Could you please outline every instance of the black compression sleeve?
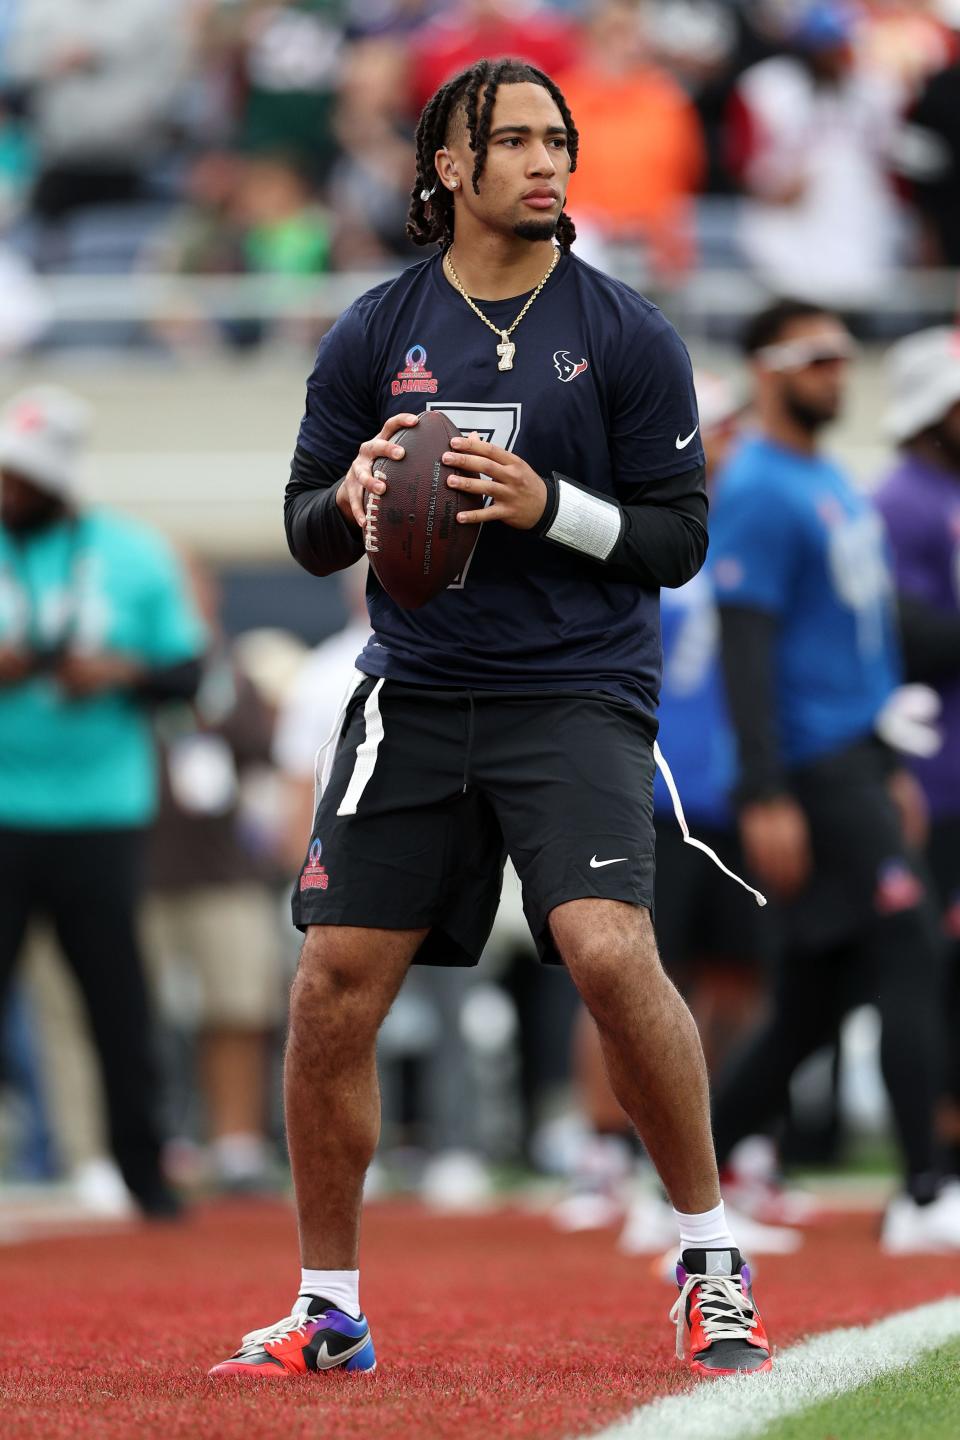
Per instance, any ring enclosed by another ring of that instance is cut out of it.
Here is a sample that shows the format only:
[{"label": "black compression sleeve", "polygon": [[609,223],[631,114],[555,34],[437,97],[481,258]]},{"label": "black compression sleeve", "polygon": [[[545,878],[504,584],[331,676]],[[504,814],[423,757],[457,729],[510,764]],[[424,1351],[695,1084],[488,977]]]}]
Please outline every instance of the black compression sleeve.
[{"label": "black compression sleeve", "polygon": [[598,579],[631,582],[647,588],[678,587],[694,576],[703,564],[707,549],[707,502],[703,466],[681,474],[649,482],[629,493],[621,504],[556,472],[545,480],[548,492],[547,506],[533,533],[572,549],[596,563]]},{"label": "black compression sleeve", "polygon": [[728,703],[737,741],[740,770],[737,798],[741,803],[768,798],[786,791],[778,731],[774,693],[776,617],[761,611],[736,607],[722,607],[720,611],[723,672]]},{"label": "black compression sleeve", "polygon": [[364,538],[359,526],[345,518],[336,503],[339,480],[331,481],[316,458],[300,447],[296,448],[284,499],[284,525],[290,551],[301,566],[314,575],[325,576],[352,565],[364,554]]},{"label": "black compression sleeve", "polygon": [[941,610],[926,602],[901,592],[897,597],[906,676],[909,681],[930,682],[960,674],[960,614]]}]

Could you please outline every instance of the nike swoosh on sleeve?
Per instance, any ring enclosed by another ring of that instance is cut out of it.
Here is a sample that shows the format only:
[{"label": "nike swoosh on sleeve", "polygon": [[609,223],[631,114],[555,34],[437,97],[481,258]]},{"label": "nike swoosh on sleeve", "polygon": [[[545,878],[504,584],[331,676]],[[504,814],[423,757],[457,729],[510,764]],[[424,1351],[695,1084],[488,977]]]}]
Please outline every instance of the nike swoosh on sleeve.
[{"label": "nike swoosh on sleeve", "polygon": [[699,422],[685,439],[681,439],[678,434],[675,441],[675,445],[678,450],[684,449],[692,440],[696,434],[699,427]]}]

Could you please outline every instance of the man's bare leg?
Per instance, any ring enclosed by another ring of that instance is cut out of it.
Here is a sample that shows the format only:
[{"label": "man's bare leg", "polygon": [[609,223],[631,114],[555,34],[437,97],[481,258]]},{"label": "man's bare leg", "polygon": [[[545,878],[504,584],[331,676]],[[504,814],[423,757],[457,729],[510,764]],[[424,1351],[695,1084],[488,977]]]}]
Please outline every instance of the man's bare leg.
[{"label": "man's bare leg", "polygon": [[662,968],[648,911],[616,901],[580,899],[555,907],[550,916],[550,927],[559,950],[597,1025],[614,1094],[636,1128],[676,1210],[693,1215],[712,1210],[721,1200],[710,1124],[707,1073],[697,1030],[688,1008]]},{"label": "man's bare leg", "polygon": [[357,1269],[363,1180],[380,1136],[380,1099],[375,1060],[376,1036],[426,931],[402,931],[313,926],[308,929],[292,990],[284,1082],[287,1139],[296,1195],[302,1264],[310,1269],[349,1270]]}]

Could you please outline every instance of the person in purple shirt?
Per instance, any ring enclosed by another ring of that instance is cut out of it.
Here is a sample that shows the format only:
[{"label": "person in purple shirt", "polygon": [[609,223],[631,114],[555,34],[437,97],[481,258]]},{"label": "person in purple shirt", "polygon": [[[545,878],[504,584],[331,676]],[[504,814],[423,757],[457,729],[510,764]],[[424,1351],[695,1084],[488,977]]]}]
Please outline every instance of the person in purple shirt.
[{"label": "person in purple shirt", "polygon": [[889,358],[890,399],[886,428],[900,450],[898,461],[878,492],[877,503],[886,520],[894,559],[907,678],[929,684],[940,694],[943,743],[937,754],[912,762],[925,792],[931,816],[929,859],[941,900],[943,930],[949,947],[947,1015],[949,1044],[948,1101],[944,1109],[945,1135],[954,1172],[960,1174],[960,930],[960,331],[943,326],[910,336],[892,347]]}]

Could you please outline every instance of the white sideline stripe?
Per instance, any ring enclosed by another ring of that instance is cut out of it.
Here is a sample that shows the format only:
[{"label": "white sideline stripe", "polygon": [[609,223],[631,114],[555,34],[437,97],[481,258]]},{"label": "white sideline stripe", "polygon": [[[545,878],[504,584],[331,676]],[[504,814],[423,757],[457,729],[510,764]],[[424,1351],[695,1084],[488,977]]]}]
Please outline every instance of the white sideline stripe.
[{"label": "white sideline stripe", "polygon": [[593,1435],[590,1440],[689,1440],[690,1435],[705,1434],[712,1440],[736,1440],[761,1434],[771,1424],[821,1401],[860,1388],[882,1374],[908,1366],[921,1355],[960,1334],[960,1298],[948,1298],[889,1316],[868,1326],[844,1328],[823,1333],[774,1354],[774,1370],[768,1374],[704,1381],[693,1392],[649,1402],[618,1422]]}]

